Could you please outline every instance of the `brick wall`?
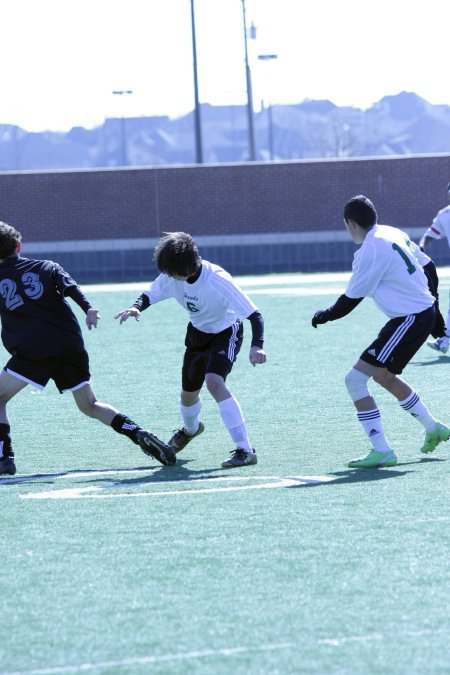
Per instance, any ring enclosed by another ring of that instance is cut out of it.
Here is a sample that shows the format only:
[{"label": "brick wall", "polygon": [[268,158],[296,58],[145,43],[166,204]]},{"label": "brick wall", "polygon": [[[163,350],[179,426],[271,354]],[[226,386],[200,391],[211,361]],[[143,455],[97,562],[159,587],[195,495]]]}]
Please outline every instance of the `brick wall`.
[{"label": "brick wall", "polygon": [[[45,242],[40,251],[51,253],[56,242],[97,242],[97,251],[102,250],[99,241],[120,240],[126,243],[132,240],[153,240],[166,230],[186,230],[196,237],[279,234],[284,233],[343,233],[342,208],[346,200],[355,194],[364,193],[374,201],[381,222],[393,224],[408,231],[415,228],[423,230],[429,225],[437,210],[446,204],[446,186],[450,179],[450,155],[421,156],[408,157],[260,163],[92,171],[0,173],[0,218],[21,230],[25,242]],[[313,243],[298,241],[299,255],[293,261],[289,241],[277,254],[281,259],[277,268],[296,269],[310,269],[315,257]],[[233,241],[237,271],[266,271],[267,256],[276,253],[273,242],[247,270],[239,252],[239,242]],[[321,262],[331,269],[347,268],[349,248],[340,242]],[[110,254],[115,278],[119,278],[127,254],[119,254]],[[89,263],[89,275],[95,275],[96,264]],[[75,262],[82,260],[74,245]],[[98,278],[110,277],[99,269]],[[337,248],[342,249],[342,256],[336,254]],[[108,266],[108,254],[104,264]]]}]

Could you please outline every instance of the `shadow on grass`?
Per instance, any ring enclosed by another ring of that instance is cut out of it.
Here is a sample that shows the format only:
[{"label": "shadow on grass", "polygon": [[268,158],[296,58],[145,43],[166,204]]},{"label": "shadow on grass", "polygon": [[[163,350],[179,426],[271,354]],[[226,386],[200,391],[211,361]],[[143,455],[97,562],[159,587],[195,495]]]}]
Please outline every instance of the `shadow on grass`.
[{"label": "shadow on grass", "polygon": [[366,482],[370,482],[401,477],[414,472],[410,470],[401,470],[401,467],[419,464],[442,462],[446,462],[448,459],[435,457],[425,457],[409,462],[402,462],[396,465],[396,467],[357,469],[355,468],[327,474],[330,477],[336,476],[336,479],[328,481],[287,486],[288,488],[307,487],[314,487],[328,485],[345,484]]},{"label": "shadow on grass", "polygon": [[[158,464],[154,472],[154,466],[148,466],[147,471],[152,470],[151,474],[128,479],[124,479],[118,480],[113,478],[101,477],[88,481],[90,483],[100,483],[104,484],[110,482],[112,486],[130,486],[157,483],[184,482],[192,482],[204,479],[210,477],[219,477],[226,475],[230,475],[230,472],[220,467],[208,469],[193,470],[184,466],[194,460],[182,460],[178,459],[176,465],[170,466],[163,466]],[[220,473],[220,476],[212,475]]]},{"label": "shadow on grass", "polygon": [[0,485],[5,484],[23,483],[40,481],[44,484],[49,483],[50,485],[53,481],[41,479],[56,479],[68,477],[83,477],[87,474],[94,474],[101,473],[105,474],[109,473],[114,474],[135,472],[142,471],[148,471],[153,469],[152,465],[151,466],[117,469],[110,468],[100,469],[75,469],[59,472],[43,473],[19,475],[0,478]]},{"label": "shadow on grass", "polygon": [[[246,479],[251,480],[260,477],[253,472],[247,473],[246,468],[244,474],[239,471],[216,467],[208,469],[190,469],[187,465],[194,460],[178,459],[177,464],[173,466],[163,466],[158,463],[145,466],[117,469],[75,469],[61,472],[32,474],[21,476],[6,477],[0,480],[0,485],[37,483],[41,485],[54,484],[56,479],[71,478],[80,479],[78,484],[103,486],[107,489],[116,487],[123,488],[144,485],[184,482],[193,483],[210,479],[236,476],[238,480]],[[403,462],[392,468],[350,469],[326,474],[322,480],[313,476],[294,476],[291,480],[299,480],[298,484],[283,486],[288,488],[311,487],[327,485],[346,484],[376,481],[401,477],[413,471],[401,468],[412,465],[449,461],[445,458],[431,457],[424,457],[410,462]],[[140,473],[144,474],[129,478],[117,479],[118,474]],[[266,478],[283,479],[283,477],[270,476]]]},{"label": "shadow on grass", "polygon": [[446,356],[442,355],[432,360],[414,361],[410,362],[409,365],[412,366],[429,366],[439,364],[449,364],[450,362],[450,356]]},{"label": "shadow on grass", "polygon": [[289,489],[301,487],[334,486],[338,484],[348,484],[366,482],[371,482],[402,477],[413,471],[400,471],[387,468],[385,469],[350,469],[338,472],[327,474],[328,477],[336,477],[332,480],[328,481],[285,486]]}]

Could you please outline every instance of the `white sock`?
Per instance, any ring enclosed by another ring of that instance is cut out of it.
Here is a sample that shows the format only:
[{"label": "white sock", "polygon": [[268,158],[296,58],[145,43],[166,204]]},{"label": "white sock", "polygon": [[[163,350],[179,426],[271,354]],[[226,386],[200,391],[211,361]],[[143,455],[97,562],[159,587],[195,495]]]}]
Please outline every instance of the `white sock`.
[{"label": "white sock", "polygon": [[432,431],[437,423],[437,421],[429,412],[421,400],[417,393],[413,391],[405,400],[399,402],[400,406],[407,412],[408,412],[424,426],[426,432]]},{"label": "white sock", "polygon": [[180,409],[184,423],[184,427],[186,431],[189,435],[193,435],[198,431],[199,425],[199,417],[200,411],[202,407],[201,398],[197,402],[190,406],[186,406],[180,403]]},{"label": "white sock", "polygon": [[369,411],[361,411],[357,412],[357,416],[374,450],[384,453],[390,452],[391,450],[385,436],[381,421],[380,409],[376,408]]},{"label": "white sock", "polygon": [[232,395],[231,397],[218,403],[220,414],[223,422],[236,446],[243,449],[248,452],[254,452],[248,438],[247,432],[243,416],[239,403]]}]

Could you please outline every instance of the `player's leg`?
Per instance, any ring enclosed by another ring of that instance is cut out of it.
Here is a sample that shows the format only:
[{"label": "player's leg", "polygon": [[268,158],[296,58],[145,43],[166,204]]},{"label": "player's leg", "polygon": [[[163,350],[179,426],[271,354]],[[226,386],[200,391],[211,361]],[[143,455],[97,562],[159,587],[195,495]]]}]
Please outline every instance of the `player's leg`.
[{"label": "player's leg", "polygon": [[4,370],[0,373],[0,474],[14,475],[16,472],[16,468],[14,460],[14,452],[11,445],[10,426],[6,408],[8,402],[20,391],[27,386],[27,382],[21,380],[11,375]]},{"label": "player's leg", "polygon": [[187,327],[185,342],[185,352],[183,357],[182,374],[182,388],[179,407],[183,423],[182,427],[174,431],[168,443],[177,453],[184,449],[192,440],[204,431],[204,425],[199,418],[202,407],[200,392],[204,382],[205,372],[208,356],[207,348],[210,335],[195,329],[190,322]]},{"label": "player's leg", "polygon": [[368,385],[369,379],[375,375],[378,368],[360,359],[346,375],[345,382],[347,389],[357,411],[357,417],[372,447],[367,456],[351,460],[347,465],[352,468],[370,468],[386,466],[393,466],[397,463],[397,459],[386,438],[382,424],[380,412],[374,399],[369,392]]},{"label": "player's leg", "polygon": [[[184,449],[188,443],[201,434],[204,430],[204,424],[200,421],[199,417],[202,406],[200,395],[200,388],[193,391],[188,391],[183,388],[181,392],[180,401],[180,411],[184,425],[179,429],[174,431],[168,443],[177,453]],[[190,386],[188,383],[184,386]]]},{"label": "player's leg", "polygon": [[249,439],[246,425],[239,402],[232,394],[226,385],[226,379],[231,371],[241,347],[243,338],[243,327],[241,322],[236,322],[233,326],[215,336],[210,347],[210,353],[205,376],[205,381],[209,392],[217,402],[221,418],[236,447],[230,458],[222,463],[223,468],[230,468],[257,463],[257,455]]},{"label": "player's leg", "polygon": [[399,376],[418,350],[424,343],[435,321],[435,311],[433,307],[416,315],[411,315],[390,321],[382,330],[379,337],[373,344],[372,349],[377,353],[376,357],[368,355],[367,349],[361,357],[366,360],[376,358],[376,365],[385,366],[376,370],[373,375],[374,380],[393,395],[398,401],[403,410],[410,413],[425,429],[425,439],[420,451],[425,453],[432,452],[439,443],[447,440],[450,436],[450,429],[439,421],[430,413],[418,394],[403,380]]},{"label": "player's leg", "polygon": [[373,379],[396,397],[402,409],[411,414],[425,429],[425,437],[424,442],[420,450],[424,453],[432,452],[441,441],[447,441],[450,437],[450,428],[439,421],[430,413],[418,394],[409,385],[396,375],[384,369]]},{"label": "player's leg", "polygon": [[52,378],[61,393],[71,392],[78,408],[84,415],[98,420],[104,424],[111,427],[118,433],[126,436],[134,443],[140,446],[144,453],[151,456],[164,464],[174,464],[176,460],[175,454],[171,448],[153,434],[143,429],[126,415],[122,414],[113,406],[97,400],[90,383],[89,358],[86,350],[66,356],[55,364],[52,374]]},{"label": "player's leg", "polygon": [[223,376],[213,372],[208,372],[205,378],[206,382],[206,386],[218,405],[219,411],[222,421],[235,445],[235,449],[231,453],[231,457],[222,463],[223,468],[229,468],[248,465],[257,463],[257,455],[249,440],[247,429],[241,408],[239,403],[226,386]]},{"label": "player's leg", "polygon": [[6,365],[4,370],[0,374],[0,474],[5,474],[14,475],[16,471],[13,448],[11,443],[10,424],[7,413],[7,404],[12,398],[29,384],[39,389],[43,389],[49,377],[43,373],[38,364],[26,361],[17,357],[12,357]]},{"label": "player's leg", "polygon": [[98,420],[107,426],[111,426],[114,431],[129,438],[132,442],[140,446],[144,453],[156,459],[164,465],[175,464],[176,459],[175,454],[171,448],[149,431],[143,429],[135,422],[126,415],[122,414],[112,406],[98,400],[95,395],[89,383],[85,383],[81,386],[71,390],[78,409],[84,414],[90,417]]}]

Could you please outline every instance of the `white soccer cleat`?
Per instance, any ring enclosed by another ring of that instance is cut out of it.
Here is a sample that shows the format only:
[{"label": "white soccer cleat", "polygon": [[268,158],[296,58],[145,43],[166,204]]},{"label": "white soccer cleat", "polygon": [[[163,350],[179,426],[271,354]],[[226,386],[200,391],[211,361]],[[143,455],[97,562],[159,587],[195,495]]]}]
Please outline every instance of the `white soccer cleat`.
[{"label": "white soccer cleat", "polygon": [[449,348],[450,338],[447,336],[444,337],[438,338],[434,341],[427,341],[427,345],[434,350],[446,354]]}]

